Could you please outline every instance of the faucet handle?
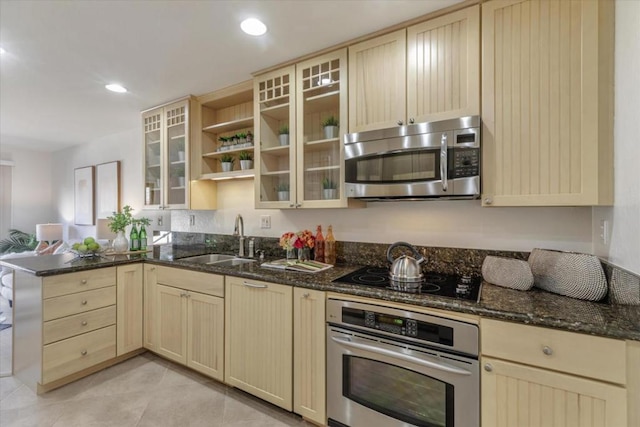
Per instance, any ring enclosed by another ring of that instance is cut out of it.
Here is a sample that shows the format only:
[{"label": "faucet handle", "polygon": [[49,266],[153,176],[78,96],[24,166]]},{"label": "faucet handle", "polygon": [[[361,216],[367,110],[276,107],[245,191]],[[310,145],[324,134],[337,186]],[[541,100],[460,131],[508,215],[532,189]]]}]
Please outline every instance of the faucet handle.
[{"label": "faucet handle", "polygon": [[261,262],[264,261],[265,255],[265,251],[261,249],[257,249],[256,252],[258,255]]}]

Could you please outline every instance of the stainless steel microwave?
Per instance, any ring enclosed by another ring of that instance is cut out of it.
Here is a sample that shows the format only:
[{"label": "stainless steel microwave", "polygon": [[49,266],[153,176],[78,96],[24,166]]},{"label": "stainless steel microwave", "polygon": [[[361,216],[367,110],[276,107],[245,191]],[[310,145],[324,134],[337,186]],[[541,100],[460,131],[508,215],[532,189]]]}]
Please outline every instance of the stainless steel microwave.
[{"label": "stainless steel microwave", "polygon": [[446,198],[474,199],[480,197],[481,173],[481,120],[479,116],[470,116],[455,119],[415,124],[387,129],[348,134],[344,137],[345,155],[345,189],[347,197],[369,200],[408,200]]}]

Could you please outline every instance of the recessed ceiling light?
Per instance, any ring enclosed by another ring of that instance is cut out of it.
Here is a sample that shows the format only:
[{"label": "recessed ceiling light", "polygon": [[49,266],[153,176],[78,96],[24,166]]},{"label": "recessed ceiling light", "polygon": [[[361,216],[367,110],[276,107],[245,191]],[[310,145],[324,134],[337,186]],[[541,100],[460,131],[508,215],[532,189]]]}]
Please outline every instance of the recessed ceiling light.
[{"label": "recessed ceiling light", "polygon": [[127,91],[127,89],[122,86],[118,84],[109,84],[105,85],[105,88],[113,92],[122,93],[126,93]]},{"label": "recessed ceiling light", "polygon": [[5,49],[4,49],[0,47],[0,54],[2,54],[6,53]]},{"label": "recessed ceiling light", "polygon": [[267,29],[266,25],[259,20],[254,18],[249,18],[241,22],[241,29],[246,33],[250,35],[257,36],[262,35],[266,33]]}]

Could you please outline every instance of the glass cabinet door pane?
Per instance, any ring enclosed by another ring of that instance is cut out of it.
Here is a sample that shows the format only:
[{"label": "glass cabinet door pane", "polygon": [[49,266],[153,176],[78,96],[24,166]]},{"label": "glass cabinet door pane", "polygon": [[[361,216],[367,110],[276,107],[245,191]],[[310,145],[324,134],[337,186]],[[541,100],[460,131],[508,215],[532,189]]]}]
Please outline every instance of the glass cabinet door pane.
[{"label": "glass cabinet door pane", "polygon": [[180,205],[186,203],[186,187],[187,183],[185,150],[186,138],[186,108],[184,105],[166,111],[166,127],[167,143],[165,156],[166,162],[165,169],[167,172],[167,203],[170,205]]},{"label": "glass cabinet door pane", "polygon": [[161,168],[162,132],[161,125],[162,115],[159,111],[158,113],[144,117],[144,141],[145,187],[144,202],[145,206],[161,205],[162,180]]}]

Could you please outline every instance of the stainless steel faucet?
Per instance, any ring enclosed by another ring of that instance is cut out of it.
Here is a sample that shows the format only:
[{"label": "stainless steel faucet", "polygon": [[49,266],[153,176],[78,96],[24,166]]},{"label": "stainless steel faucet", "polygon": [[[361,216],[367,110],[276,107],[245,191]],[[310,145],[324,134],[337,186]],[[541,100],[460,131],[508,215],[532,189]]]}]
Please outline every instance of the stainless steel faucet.
[{"label": "stainless steel faucet", "polygon": [[244,228],[242,215],[238,214],[235,220],[234,236],[239,236],[239,251],[238,256],[242,257],[245,256],[244,247]]}]

